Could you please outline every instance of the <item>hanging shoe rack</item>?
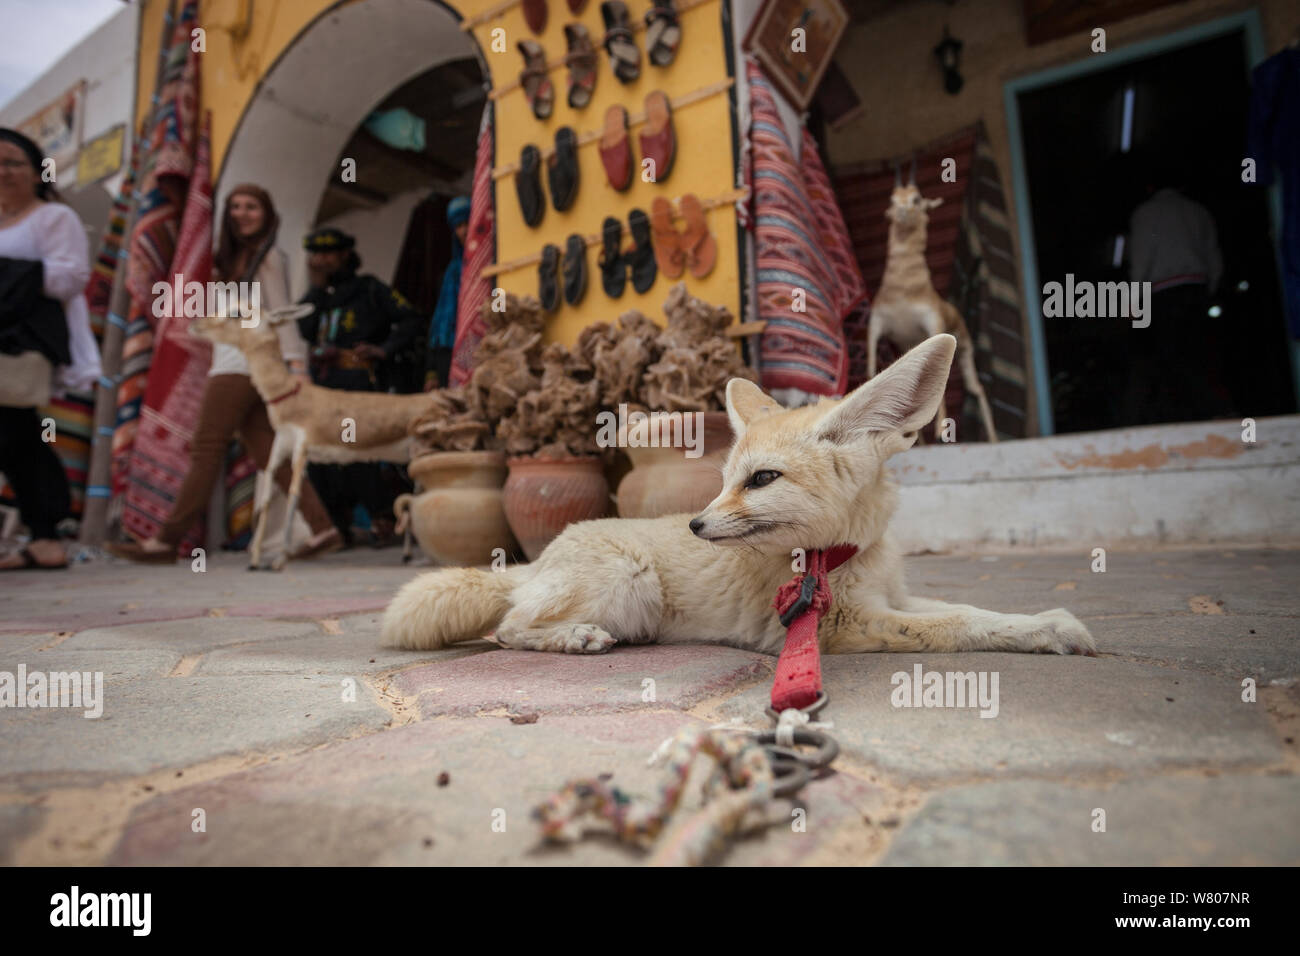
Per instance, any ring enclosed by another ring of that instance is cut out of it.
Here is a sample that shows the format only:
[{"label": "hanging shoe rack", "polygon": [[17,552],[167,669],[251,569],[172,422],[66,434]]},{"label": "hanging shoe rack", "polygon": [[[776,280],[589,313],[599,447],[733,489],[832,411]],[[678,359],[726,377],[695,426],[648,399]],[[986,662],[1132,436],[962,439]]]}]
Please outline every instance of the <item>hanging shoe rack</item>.
[{"label": "hanging shoe rack", "polygon": [[[731,88],[734,84],[734,78],[727,78],[670,100],[671,107],[674,112],[693,103],[699,102]],[[500,180],[518,171],[520,163],[514,162],[493,169],[492,176],[493,180]],[[578,148],[600,140],[603,135],[603,130],[583,132],[576,137]],[[630,137],[632,128],[646,123],[646,114],[644,110],[628,114],[628,131]],[[539,148],[544,162],[554,155],[556,149],[552,147]]]}]

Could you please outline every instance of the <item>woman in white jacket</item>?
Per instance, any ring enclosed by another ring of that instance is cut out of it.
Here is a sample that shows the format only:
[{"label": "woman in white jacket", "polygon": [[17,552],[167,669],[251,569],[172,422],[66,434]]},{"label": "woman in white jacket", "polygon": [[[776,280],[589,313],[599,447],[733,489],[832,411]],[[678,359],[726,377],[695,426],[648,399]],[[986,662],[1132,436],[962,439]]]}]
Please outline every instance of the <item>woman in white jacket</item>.
[{"label": "woman in white jacket", "polygon": [[0,570],[67,568],[67,559],[55,527],[70,511],[70,495],[63,465],[44,437],[34,408],[68,389],[88,391],[101,374],[99,355],[90,327],[83,291],[90,275],[89,248],[84,226],[73,209],[61,203],[51,184],[43,180],[44,159],[38,146],[22,133],[0,127],[0,257],[19,260],[38,260],[42,263],[44,294],[60,303],[67,323],[70,364],[55,367],[52,383],[42,383],[27,405],[0,405],[0,467],[16,494],[24,523],[30,528],[32,540],[22,552],[0,558]]},{"label": "woman in white jacket", "polygon": [[[204,512],[213,487],[222,474],[227,445],[236,432],[260,469],[265,469],[274,436],[264,402],[251,382],[249,366],[240,350],[217,343],[191,446],[191,465],[167,519],[155,537],[143,541],[106,545],[111,552],[132,560],[165,564],[177,560],[177,547],[195,520]],[[253,281],[258,284],[261,310],[267,312],[292,303],[289,290],[287,256],[274,245],[279,221],[269,194],[254,184],[237,185],[227,197],[214,262],[214,279],[221,281]],[[298,505],[313,534],[295,556],[306,557],[340,548],[343,541],[309,482],[304,481]],[[286,362],[295,375],[306,376],[306,347],[292,321],[276,326]],[[287,494],[291,467],[285,462],[273,477]]]}]

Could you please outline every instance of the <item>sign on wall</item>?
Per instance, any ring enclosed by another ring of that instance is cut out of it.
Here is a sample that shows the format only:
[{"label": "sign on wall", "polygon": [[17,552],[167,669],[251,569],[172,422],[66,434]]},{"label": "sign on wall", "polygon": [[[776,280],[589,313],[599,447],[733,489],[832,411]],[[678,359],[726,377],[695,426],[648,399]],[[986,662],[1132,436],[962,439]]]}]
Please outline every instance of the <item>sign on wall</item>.
[{"label": "sign on wall", "polygon": [[756,56],[766,75],[798,111],[806,110],[832,58],[835,49],[848,24],[848,16],[838,0],[765,0],[746,35],[743,48]]},{"label": "sign on wall", "polygon": [[19,125],[18,129],[36,142],[46,156],[55,160],[57,185],[66,185],[76,175],[76,166],[81,140],[85,93],[85,81],[81,80],[53,102]]},{"label": "sign on wall", "polygon": [[86,144],[81,150],[78,156],[76,173],[78,186],[85,186],[113,175],[121,169],[123,161],[123,150],[125,135],[125,124],[119,124]]}]

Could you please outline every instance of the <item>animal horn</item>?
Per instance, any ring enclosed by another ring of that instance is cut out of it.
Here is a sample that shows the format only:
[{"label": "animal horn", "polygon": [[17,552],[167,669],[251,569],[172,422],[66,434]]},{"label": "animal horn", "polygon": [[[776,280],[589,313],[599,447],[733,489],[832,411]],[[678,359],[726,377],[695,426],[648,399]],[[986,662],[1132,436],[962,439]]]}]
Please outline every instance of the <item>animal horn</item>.
[{"label": "animal horn", "polygon": [[894,163],[895,179],[895,188],[901,188],[902,183],[901,178],[901,167],[899,163]]},{"label": "animal horn", "polygon": [[914,186],[916,185],[916,161],[915,156],[912,156],[909,178],[909,185]]}]

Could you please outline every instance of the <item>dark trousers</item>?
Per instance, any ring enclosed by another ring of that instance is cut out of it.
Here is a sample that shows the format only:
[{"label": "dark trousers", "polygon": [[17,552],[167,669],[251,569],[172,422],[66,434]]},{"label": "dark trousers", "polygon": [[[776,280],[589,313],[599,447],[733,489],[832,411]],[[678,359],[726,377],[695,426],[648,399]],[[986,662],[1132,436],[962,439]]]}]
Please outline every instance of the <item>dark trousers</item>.
[{"label": "dark trousers", "polygon": [[393,497],[383,477],[379,463],[362,462],[343,465],[313,464],[308,465],[309,476],[333,522],[346,539],[350,540],[354,509],[357,504],[364,506],[372,520],[391,517]]},{"label": "dark trousers", "polygon": [[29,529],[34,539],[57,539],[56,525],[67,516],[71,508],[70,494],[64,469],[60,460],[50,445],[42,440],[42,426],[34,407],[20,408],[0,406],[0,469],[14,490],[23,522]]},{"label": "dark trousers", "polygon": [[1210,299],[1206,285],[1190,284],[1154,293],[1150,305],[1151,326],[1130,331],[1133,350],[1128,394],[1135,420],[1143,424],[1207,420],[1220,410],[1217,395],[1221,387],[1216,325],[1208,314]]}]

